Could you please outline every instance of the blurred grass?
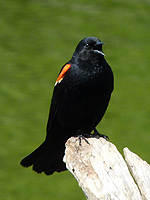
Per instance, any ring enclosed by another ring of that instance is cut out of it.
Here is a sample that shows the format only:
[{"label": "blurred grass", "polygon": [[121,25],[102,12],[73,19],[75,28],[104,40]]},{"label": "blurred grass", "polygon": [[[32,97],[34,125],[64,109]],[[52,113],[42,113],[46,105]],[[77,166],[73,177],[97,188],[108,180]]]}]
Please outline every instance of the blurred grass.
[{"label": "blurred grass", "polygon": [[62,199],[85,199],[84,195],[71,175],[67,172],[58,174],[56,173],[52,176],[38,175],[29,169],[23,169],[19,164],[20,160],[40,144],[43,140],[45,136],[45,129],[53,87],[58,73],[63,64],[70,59],[77,44],[82,38],[89,36],[96,36],[106,43],[103,49],[106,55],[106,59],[113,69],[115,77],[115,88],[107,113],[98,128],[100,132],[107,134],[120,151],[126,146],[150,163],[150,122],[150,44],[150,4],[148,0],[143,1],[139,0],[107,1],[104,0],[98,1],[81,0],[76,2],[67,0],[62,1],[58,0],[36,0],[27,1],[13,0],[1,0],[0,5],[0,85],[1,92],[0,105],[1,114],[0,119],[1,123],[0,128],[1,132],[0,137],[0,179],[1,181],[0,194],[1,199],[7,200],[11,199],[53,199],[57,200]]}]

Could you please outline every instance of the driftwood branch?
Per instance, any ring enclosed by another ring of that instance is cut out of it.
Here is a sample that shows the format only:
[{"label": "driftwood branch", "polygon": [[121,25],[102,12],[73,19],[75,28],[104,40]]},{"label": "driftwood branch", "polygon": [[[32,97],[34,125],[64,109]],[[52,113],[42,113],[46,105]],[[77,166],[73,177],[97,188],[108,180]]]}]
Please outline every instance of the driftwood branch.
[{"label": "driftwood branch", "polygon": [[92,138],[87,139],[89,144],[82,138],[81,145],[78,137],[72,137],[67,141],[66,145],[66,149],[65,153],[64,160],[68,169],[74,176],[85,194],[87,199],[92,200],[150,200],[150,166],[144,161],[135,154],[133,153],[127,148],[124,149],[125,161],[122,156],[117,149],[114,144],[111,143],[102,138],[98,139]]}]

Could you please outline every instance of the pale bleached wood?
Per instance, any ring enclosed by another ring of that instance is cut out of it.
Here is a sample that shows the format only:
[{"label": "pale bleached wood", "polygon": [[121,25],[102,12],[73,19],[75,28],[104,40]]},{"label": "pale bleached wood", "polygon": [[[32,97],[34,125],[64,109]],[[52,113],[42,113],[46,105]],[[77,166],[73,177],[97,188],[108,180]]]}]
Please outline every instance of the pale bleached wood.
[{"label": "pale bleached wood", "polygon": [[78,137],[73,137],[67,140],[64,160],[68,169],[74,176],[77,180],[80,186],[89,200],[141,200],[142,198],[137,186],[131,176],[127,166],[122,156],[118,151],[116,147],[111,143],[102,138],[98,139],[92,138],[87,139],[89,143],[82,139],[80,144]]},{"label": "pale bleached wood", "polygon": [[150,166],[147,162],[142,160],[139,156],[132,152],[127,148],[124,148],[124,152],[125,158],[126,161],[130,171],[136,182],[142,194],[143,198],[143,199],[150,200]]}]

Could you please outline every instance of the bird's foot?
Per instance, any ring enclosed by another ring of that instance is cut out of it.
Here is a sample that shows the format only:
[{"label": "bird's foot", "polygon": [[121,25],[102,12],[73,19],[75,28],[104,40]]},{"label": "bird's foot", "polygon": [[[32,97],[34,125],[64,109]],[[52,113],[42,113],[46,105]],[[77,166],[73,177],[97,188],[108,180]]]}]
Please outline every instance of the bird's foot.
[{"label": "bird's foot", "polygon": [[100,133],[95,129],[94,128],[94,133],[89,135],[91,136],[89,137],[100,138],[101,137],[108,141],[109,139],[109,137],[105,135]]},{"label": "bird's foot", "polygon": [[79,144],[81,147],[81,142],[82,138],[87,144],[90,144],[86,138],[82,135],[78,135],[79,140]]}]

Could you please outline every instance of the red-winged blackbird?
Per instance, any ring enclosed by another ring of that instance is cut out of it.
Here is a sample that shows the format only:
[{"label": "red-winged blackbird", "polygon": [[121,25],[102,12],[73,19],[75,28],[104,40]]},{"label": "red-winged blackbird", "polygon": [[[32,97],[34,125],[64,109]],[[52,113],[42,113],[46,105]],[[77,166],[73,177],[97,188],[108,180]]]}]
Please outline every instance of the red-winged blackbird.
[{"label": "red-winged blackbird", "polygon": [[[34,151],[22,160],[21,163],[24,167],[28,167],[33,165],[33,170],[39,173],[44,172],[48,175],[52,174],[56,171],[58,172],[66,170],[66,166],[63,160],[64,153],[65,149],[65,143],[69,137],[74,136],[80,135],[84,137],[90,136],[92,131],[97,134],[96,127],[101,120],[107,108],[111,95],[113,88],[114,83],[112,70],[104,58],[104,54],[102,50],[102,46],[104,43],[97,38],[93,37],[87,37],[80,41],[70,61],[65,64],[61,70],[56,81],[51,102],[49,117],[47,125],[47,134],[44,142]],[[105,136],[100,134],[100,136],[106,137]]]}]

